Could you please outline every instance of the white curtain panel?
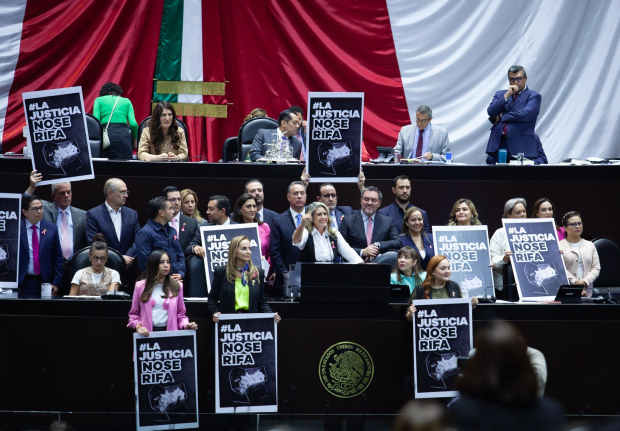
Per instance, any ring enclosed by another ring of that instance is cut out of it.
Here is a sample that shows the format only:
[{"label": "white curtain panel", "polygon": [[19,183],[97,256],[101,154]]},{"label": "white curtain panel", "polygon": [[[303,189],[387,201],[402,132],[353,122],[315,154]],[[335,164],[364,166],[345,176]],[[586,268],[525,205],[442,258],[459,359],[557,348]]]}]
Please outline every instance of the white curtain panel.
[{"label": "white curtain panel", "polygon": [[507,71],[512,64],[522,65],[527,71],[529,88],[543,95],[536,128],[550,163],[556,163],[568,157],[620,157],[620,0],[432,0],[386,0],[402,79],[410,115],[414,120],[416,108],[424,103],[433,109],[433,123],[448,129],[454,161],[472,164],[485,164],[485,151],[491,125],[486,111],[495,91],[508,88]]}]

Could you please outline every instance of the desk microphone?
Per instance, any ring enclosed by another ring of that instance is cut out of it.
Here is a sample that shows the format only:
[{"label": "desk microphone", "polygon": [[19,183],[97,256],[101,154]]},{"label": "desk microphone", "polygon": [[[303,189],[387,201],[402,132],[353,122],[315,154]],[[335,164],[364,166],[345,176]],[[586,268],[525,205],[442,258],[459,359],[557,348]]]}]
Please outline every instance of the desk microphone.
[{"label": "desk microphone", "polygon": [[[613,297],[610,290],[609,289],[604,287],[600,287],[600,289],[602,289],[606,290],[608,294],[608,298],[603,301],[602,303],[607,304],[618,304],[618,300]],[[600,295],[599,298],[602,298]]]},{"label": "desk microphone", "polygon": [[493,285],[485,287],[484,296],[483,298],[478,298],[478,302],[481,303],[495,303],[497,299],[495,296],[487,297],[487,292],[489,288],[493,288],[493,289],[500,286],[505,287],[503,288],[510,286],[516,286],[516,283],[510,283],[512,284]]}]

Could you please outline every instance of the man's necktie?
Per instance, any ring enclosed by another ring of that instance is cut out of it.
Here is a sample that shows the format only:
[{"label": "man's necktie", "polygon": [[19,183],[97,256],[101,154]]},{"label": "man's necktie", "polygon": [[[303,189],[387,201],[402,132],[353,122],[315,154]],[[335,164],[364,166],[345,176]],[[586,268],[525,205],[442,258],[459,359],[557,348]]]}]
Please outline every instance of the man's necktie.
[{"label": "man's necktie", "polygon": [[419,132],[419,136],[418,143],[416,148],[416,152],[415,157],[418,158],[422,156],[423,144],[423,134],[424,130],[420,130]]},{"label": "man's necktie", "polygon": [[297,214],[296,217],[296,227],[300,227],[299,226],[301,222],[302,217],[301,214]]},{"label": "man's necktie", "polygon": [[[503,126],[503,134],[507,136],[507,126],[505,123]],[[520,93],[515,93],[513,96],[513,105],[516,100],[516,99],[519,94]]]},{"label": "man's necktie", "polygon": [[40,275],[39,249],[39,240],[37,234],[37,225],[32,225],[32,237],[33,259],[33,265],[34,271],[36,275]]},{"label": "man's necktie", "polygon": [[259,212],[257,212],[256,215],[257,220],[262,221],[262,220],[261,216]]},{"label": "man's necktie", "polygon": [[72,252],[71,247],[71,241],[69,233],[68,225],[67,212],[66,210],[60,210],[61,215],[62,213],[61,226],[62,253],[65,259],[69,260],[71,256]]},{"label": "man's necktie", "polygon": [[338,227],[335,213],[331,211],[330,216],[332,220],[332,227],[336,229],[338,229]]},{"label": "man's necktie", "polygon": [[367,238],[367,245],[370,246],[372,242],[373,224],[373,220],[370,216],[368,219],[367,234],[366,232]]}]

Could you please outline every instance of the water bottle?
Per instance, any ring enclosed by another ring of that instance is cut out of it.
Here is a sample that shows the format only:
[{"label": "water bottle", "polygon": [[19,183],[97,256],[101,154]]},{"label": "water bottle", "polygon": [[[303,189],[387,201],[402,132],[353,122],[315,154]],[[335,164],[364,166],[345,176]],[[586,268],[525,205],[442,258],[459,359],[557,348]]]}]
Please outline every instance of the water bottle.
[{"label": "water bottle", "polygon": [[447,164],[451,164],[452,162],[452,156],[451,152],[447,152],[446,155],[446,159],[445,163]]}]

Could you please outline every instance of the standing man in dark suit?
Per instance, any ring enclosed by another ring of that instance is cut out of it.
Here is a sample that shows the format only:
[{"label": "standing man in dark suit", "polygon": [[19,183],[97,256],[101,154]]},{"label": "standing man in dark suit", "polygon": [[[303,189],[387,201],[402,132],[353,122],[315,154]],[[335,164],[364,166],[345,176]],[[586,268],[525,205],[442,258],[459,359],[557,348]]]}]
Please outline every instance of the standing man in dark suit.
[{"label": "standing man in dark suit", "polygon": [[410,207],[415,206],[419,208],[423,216],[424,224],[424,230],[429,234],[431,233],[430,226],[426,212],[416,205],[412,205],[409,201],[411,193],[411,181],[406,175],[396,176],[393,182],[392,192],[395,194],[395,202],[390,205],[379,210],[379,214],[385,215],[391,218],[398,232],[402,232],[404,213]]},{"label": "standing man in dark suit", "polygon": [[137,212],[125,206],[129,193],[126,184],[118,178],[112,178],[106,181],[103,191],[106,200],[103,204],[89,210],[86,215],[86,234],[89,245],[97,233],[103,234],[109,247],[115,249],[122,255],[126,265],[126,275],[125,282],[131,293],[136,280],[134,260],[137,256],[135,237],[140,228]]},{"label": "standing man in dark suit", "polygon": [[305,207],[307,196],[305,187],[301,181],[294,181],[289,186],[287,192],[287,199],[291,207],[278,216],[271,227],[270,248],[271,259],[276,273],[275,288],[274,296],[282,296],[284,283],[284,273],[289,271],[289,265],[297,263],[299,255],[299,249],[293,245],[292,240],[293,233],[302,220],[302,218],[305,213]]},{"label": "standing man in dark suit", "polygon": [[382,194],[378,188],[371,186],[363,190],[361,197],[361,211],[345,216],[343,222],[339,228],[339,232],[352,248],[365,260],[370,261],[386,251],[400,249],[402,245],[398,232],[390,217],[377,213],[379,207],[382,199]]},{"label": "standing man in dark suit", "polygon": [[186,259],[192,251],[190,244],[199,229],[198,223],[196,219],[186,216],[180,212],[181,208],[181,195],[179,189],[173,186],[167,186],[162,192],[162,196],[168,199],[171,204],[173,212],[173,219],[169,224],[174,229],[176,234],[179,238],[180,245],[184,252]]},{"label": "standing man in dark suit", "polygon": [[62,286],[63,268],[63,258],[58,229],[54,223],[43,220],[44,208],[41,199],[31,194],[22,197],[22,204],[21,208],[23,217],[20,223],[20,238],[21,244],[19,254],[19,269],[18,286],[24,292],[30,295],[41,295],[41,283],[52,283],[52,295],[57,294]]},{"label": "standing man in dark suit", "polygon": [[[209,221],[206,226],[217,226],[233,224],[238,224],[229,218],[230,208],[230,201],[226,196],[220,195],[215,195],[210,197],[207,208],[206,216]],[[187,247],[186,256],[190,253],[192,253],[204,259],[206,255],[206,251],[202,246],[202,239],[200,229],[198,229]]]},{"label": "standing man in dark suit", "polygon": [[254,162],[265,156],[269,144],[273,143],[290,146],[293,158],[300,159],[302,148],[302,143],[294,137],[299,127],[300,123],[298,116],[293,111],[285,110],[279,116],[278,121],[279,127],[275,129],[259,129],[252,143],[250,152],[251,160]]},{"label": "standing man in dark suit", "polygon": [[246,183],[244,189],[244,193],[247,193],[253,195],[255,199],[257,207],[257,215],[259,219],[268,224],[271,228],[273,225],[273,221],[279,214],[274,211],[268,209],[264,207],[264,190],[262,182],[257,179],[252,179]]},{"label": "standing man in dark suit", "polygon": [[535,125],[540,111],[541,95],[527,88],[527,75],[525,69],[518,65],[513,65],[508,69],[509,89],[497,91],[487,110],[490,119],[493,124],[491,130],[487,148],[487,164],[494,164],[498,162],[498,150],[503,149],[507,150],[507,162],[511,161],[511,155],[522,153],[529,159],[536,159],[538,155],[537,143],[535,136]]}]

